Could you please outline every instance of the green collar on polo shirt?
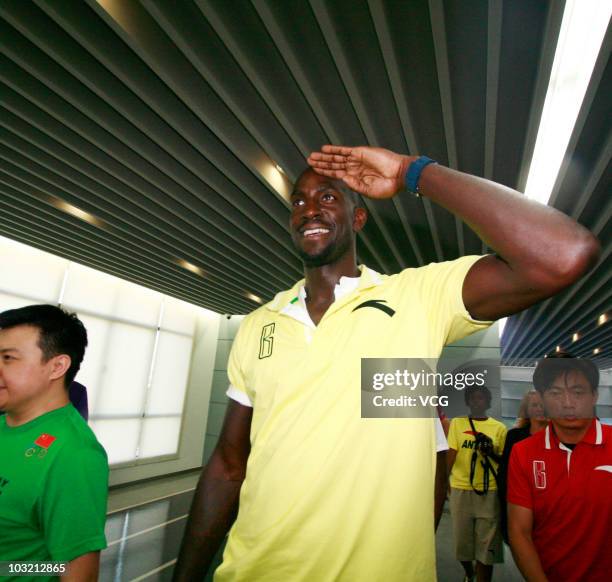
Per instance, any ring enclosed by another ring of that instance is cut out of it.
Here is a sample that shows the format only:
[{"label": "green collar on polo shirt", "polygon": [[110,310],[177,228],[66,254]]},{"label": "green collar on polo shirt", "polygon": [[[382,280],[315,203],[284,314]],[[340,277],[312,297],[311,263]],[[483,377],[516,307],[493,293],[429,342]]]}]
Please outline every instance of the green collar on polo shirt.
[{"label": "green collar on polo shirt", "polygon": [[[265,305],[267,309],[278,312],[284,309],[287,305],[297,303],[299,299],[299,294],[305,283],[305,279],[301,279],[290,289],[285,291],[279,292],[272,301]],[[360,274],[357,289],[361,291],[375,286],[381,284],[383,280],[382,275],[364,265],[359,265]],[[342,288],[343,284],[343,280],[352,280],[347,277],[342,277],[335,289]]]}]

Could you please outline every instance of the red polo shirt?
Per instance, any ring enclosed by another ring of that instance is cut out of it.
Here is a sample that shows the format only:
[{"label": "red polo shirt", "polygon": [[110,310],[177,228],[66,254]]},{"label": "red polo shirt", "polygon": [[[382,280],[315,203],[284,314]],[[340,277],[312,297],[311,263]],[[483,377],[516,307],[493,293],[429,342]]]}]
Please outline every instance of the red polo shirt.
[{"label": "red polo shirt", "polygon": [[541,431],[515,445],[512,450],[509,468],[507,501],[531,509],[534,519],[532,537],[544,570],[550,581],[579,582],[609,582],[612,571],[612,428],[594,419],[583,439],[571,450],[560,443],[551,424]]}]

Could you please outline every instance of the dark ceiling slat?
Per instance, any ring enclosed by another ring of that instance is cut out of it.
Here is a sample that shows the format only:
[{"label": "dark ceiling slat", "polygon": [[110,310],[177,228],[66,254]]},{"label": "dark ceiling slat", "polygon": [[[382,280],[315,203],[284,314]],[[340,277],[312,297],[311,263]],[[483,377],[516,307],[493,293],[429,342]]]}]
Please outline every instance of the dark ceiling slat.
[{"label": "dark ceiling slat", "polygon": [[[186,277],[191,281],[200,281],[205,297],[208,292],[216,293],[232,291],[242,297],[246,291],[251,292],[252,288],[228,283],[227,279],[206,271],[204,276],[200,277],[181,267],[174,261],[171,253],[167,251],[156,252],[143,248],[137,241],[123,238],[113,230],[106,230],[96,229],[91,225],[63,212],[54,207],[52,200],[20,188],[16,185],[3,180],[4,203],[9,204],[11,199],[14,206],[20,204],[28,207],[32,214],[31,222],[37,221],[51,225],[54,219],[59,231],[64,231],[67,236],[80,232],[87,233],[89,243],[92,247],[106,252],[111,247],[115,249],[116,254],[136,263],[142,263],[146,257],[155,268],[166,269],[166,275],[173,274],[177,283],[184,283]],[[13,211],[12,216],[18,216],[26,217],[18,206]],[[263,296],[271,297],[273,293],[269,292]],[[66,225],[71,225],[67,230]]]},{"label": "dark ceiling slat", "polygon": [[[353,73],[350,60],[344,49],[335,29],[330,7],[320,0],[309,0],[314,13],[343,83],[351,101],[357,117],[369,144],[375,146],[381,145],[377,130],[370,121],[372,113],[367,110],[363,97],[359,89],[358,83]],[[388,248],[401,269],[405,268],[407,264],[404,254],[400,252],[381,212],[383,204],[379,201],[378,203],[365,199],[364,201],[369,213],[373,218],[381,232]],[[386,201],[385,206],[391,207],[395,210],[396,203]]]},{"label": "dark ceiling slat", "polygon": [[[605,293],[598,298],[594,297],[595,293],[606,285],[611,286],[608,274],[610,266],[609,260],[612,253],[612,241],[604,251],[594,271],[599,273],[598,282],[592,275],[589,279],[583,278],[562,294],[537,306],[537,317],[531,317],[527,323],[522,325],[512,343],[513,350],[505,349],[504,357],[519,357],[532,347],[534,343],[541,344],[547,342],[551,336],[558,335],[562,325],[569,321],[565,329],[570,335],[575,331],[575,327],[582,325],[583,320],[596,319],[599,304],[608,300]],[[534,334],[532,328],[536,323],[541,331],[539,334]],[[562,316],[556,317],[567,304]],[[587,304],[587,308],[579,309]]]},{"label": "dark ceiling slat", "polygon": [[[245,279],[244,274],[237,272],[236,274],[221,262],[210,261],[205,255],[202,261],[198,253],[184,252],[176,255],[176,246],[168,245],[168,232],[161,230],[155,239],[146,231],[137,226],[125,225],[119,220],[111,224],[106,222],[104,215],[99,213],[95,216],[105,222],[99,229],[103,229],[108,235],[121,239],[124,245],[133,247],[134,257],[141,256],[149,256],[151,260],[160,257],[164,257],[166,266],[174,268],[179,260],[186,260],[197,266],[204,264],[209,265],[204,271],[208,277],[223,279],[228,289],[241,293],[247,290],[258,295],[266,296],[271,294],[270,285],[265,280],[258,284],[255,277]],[[21,196],[29,196],[43,201],[54,206],[54,202],[58,200],[65,200],[70,201],[70,197],[59,197],[54,189],[44,182],[21,171],[19,167],[6,164],[0,172],[0,182],[20,192]],[[0,159],[5,159],[2,152]]]},{"label": "dark ceiling slat", "polygon": [[[173,228],[165,225],[180,220],[185,221],[177,232],[179,244],[186,248],[197,247],[202,243],[210,245],[216,240],[226,249],[220,259],[234,255],[238,265],[242,265],[243,256],[253,253],[253,241],[245,234],[237,232],[232,240],[225,232],[232,224],[221,217],[207,216],[205,209],[192,208],[188,211],[177,205],[167,207],[168,198],[159,193],[157,199],[165,206],[161,207],[145,203],[146,199],[141,193],[111,179],[103,169],[113,165],[108,159],[98,163],[99,168],[85,162],[81,155],[90,151],[89,159],[96,158],[96,150],[61,128],[54,130],[52,120],[47,119],[37,126],[39,132],[6,112],[0,124],[14,132],[15,137],[11,136],[6,142],[7,147],[18,149],[37,162],[48,160],[45,165],[50,171],[59,173],[73,185],[57,184],[60,188],[67,188],[70,193],[82,200],[72,201],[76,205],[95,214],[100,212],[84,206],[99,208],[103,207],[115,216],[103,218],[107,221],[127,219],[125,208],[133,208],[132,216],[141,220],[143,209],[163,233],[166,229],[171,232]],[[47,137],[54,134],[65,143],[74,137],[71,151]],[[285,273],[279,271],[277,275],[270,273],[271,278],[279,277],[284,280]],[[27,151],[33,148],[21,139],[27,138],[29,143],[35,145],[34,154]],[[241,244],[242,250],[238,254],[234,240]],[[37,117],[31,111],[27,116],[31,121]],[[124,195],[133,192],[131,200]],[[191,232],[191,242],[185,235]],[[20,104],[23,108],[27,102],[22,100]],[[18,148],[18,142],[26,145]],[[260,252],[266,249],[262,244]],[[11,93],[5,92],[8,98]]]},{"label": "dark ceiling slat", "polygon": [[[101,187],[97,182],[75,172],[54,156],[61,153],[64,160],[70,159],[70,152],[62,152],[62,147],[52,142],[45,148],[46,136],[38,136],[38,148],[20,139],[27,136],[27,131],[22,128],[18,133],[7,134],[0,128],[0,140],[6,148],[0,150],[5,159],[11,159],[18,167],[28,167],[28,171],[39,178],[50,182],[60,189],[55,191],[38,183],[37,187],[45,189],[55,196],[65,199],[78,208],[89,212],[109,223],[123,228],[128,232],[134,227],[146,233],[148,223],[142,223],[142,211],[129,202],[117,198],[112,191],[101,191]],[[217,263],[220,268],[227,268],[226,262],[234,263],[237,267],[248,270],[255,279],[260,279],[264,289],[271,283],[256,269],[243,264],[244,253],[236,253],[229,243],[223,253],[213,246],[214,239],[199,231],[194,231],[191,237],[192,245],[185,237],[185,230],[176,233],[178,246],[182,248],[183,258],[200,255],[203,268],[214,270]],[[166,235],[170,238],[175,227],[166,227],[164,221],[156,218],[155,208],[142,207],[149,216],[149,226],[156,223],[161,242]],[[92,199],[91,194],[84,198],[82,194],[87,193],[85,185],[99,191],[100,195]],[[13,130],[7,115],[4,115],[0,125]],[[131,223],[127,222],[126,207],[133,209]],[[30,161],[15,157],[15,152],[19,152]],[[210,245],[201,251],[202,242]],[[279,281],[284,281],[283,274],[279,272]],[[53,173],[62,171],[59,179]],[[116,199],[114,206],[109,200]],[[53,152],[54,157],[45,152]],[[272,273],[269,277],[276,278]],[[18,172],[17,176],[23,179]]]},{"label": "dark ceiling slat", "polygon": [[[41,3],[42,7],[60,21],[62,26],[84,46],[136,96],[149,106],[159,116],[141,120],[151,135],[158,127],[163,130],[158,118],[173,126],[174,133],[156,142],[203,180],[199,164],[191,163],[193,156],[192,148],[196,148],[214,161],[214,165],[228,176],[242,175],[248,186],[244,191],[248,194],[265,191],[275,196],[259,198],[269,203],[266,211],[283,225],[282,209],[286,204],[282,194],[272,187],[262,170],[262,165],[267,169],[273,162],[245,130],[210,87],[193,69],[140,5],[131,0],[118,3],[108,3],[103,7],[97,2],[87,2],[94,13],[83,2],[68,12],[55,4]],[[123,87],[106,80],[106,98],[131,119],[139,119],[142,115],[138,101],[125,92],[116,95],[109,91],[109,87]],[[71,70],[70,54],[62,56],[62,65]],[[110,53],[106,48],[111,42],[117,49]],[[227,147],[242,163],[227,155]],[[81,64],[76,60],[74,74],[78,74]],[[191,82],[183,80],[189,72]],[[83,19],[91,25],[83,26]],[[93,17],[96,12],[100,19]],[[91,62],[85,66],[91,68]],[[276,204],[269,204],[276,199]]]},{"label": "dark ceiling slat", "polygon": [[[136,273],[145,274],[149,280],[154,280],[157,284],[152,288],[165,289],[165,293],[180,298],[189,297],[192,302],[196,300],[199,305],[206,306],[214,304],[227,308],[243,306],[247,301],[223,301],[218,290],[213,291],[209,289],[204,295],[200,292],[188,292],[192,286],[190,279],[198,288],[205,282],[189,272],[179,273],[180,279],[168,278],[169,270],[166,266],[158,272],[156,266],[148,264],[141,270],[132,259],[112,254],[107,261],[102,260],[106,253],[107,244],[100,248],[87,236],[81,241],[79,231],[84,227],[75,219],[71,222],[62,216],[53,220],[44,217],[46,212],[42,211],[34,220],[30,215],[23,213],[23,208],[16,204],[7,206],[7,197],[0,203],[0,207],[9,208],[9,212],[5,213],[0,219],[3,223],[3,231],[11,234],[18,240],[34,242],[43,240],[46,246],[35,244],[39,249],[55,251],[61,256],[97,268],[101,266],[103,271],[113,273],[112,269],[119,265],[124,265],[123,273],[128,275],[132,269]],[[70,244],[63,244],[60,236],[64,230],[70,238]],[[17,228],[9,218],[13,216],[21,218]],[[64,221],[69,224],[68,228],[61,225]],[[74,242],[83,242],[75,246]],[[212,285],[207,282],[207,287]],[[8,190],[4,189],[6,195]]]},{"label": "dark ceiling slat", "polygon": [[198,306],[220,313],[241,314],[242,312],[246,313],[252,310],[253,306],[246,309],[237,309],[235,305],[224,303],[218,303],[212,300],[203,304],[198,296],[187,293],[182,288],[173,290],[172,287],[160,285],[158,279],[150,277],[148,273],[141,274],[133,270],[131,266],[127,268],[120,268],[114,265],[109,265],[99,260],[95,257],[85,256],[77,252],[69,252],[64,248],[56,244],[55,239],[36,236],[37,232],[24,234],[22,228],[15,229],[8,225],[3,225],[0,217],[0,224],[2,228],[12,239],[32,247],[48,252],[52,252],[58,256],[98,270],[125,280],[135,283]]},{"label": "dark ceiling slat", "polygon": [[[304,158],[310,151],[303,134],[295,125],[278,101],[279,92],[273,90],[265,80],[261,80],[256,68],[245,69],[248,55],[243,53],[241,58],[237,63],[231,56],[220,39],[194,4],[185,2],[181,10],[166,2],[145,0],[144,5],[151,15],[191,63],[215,90],[233,113],[263,147],[276,163],[282,167],[292,181],[296,178],[295,169],[305,165]],[[298,119],[298,112],[293,110],[294,120]],[[223,36],[223,41],[227,42],[227,37]]]},{"label": "dark ceiling slat", "polygon": [[[502,339],[504,360],[512,361],[530,345],[535,342],[538,350],[542,350],[541,346],[553,334],[574,333],[573,325],[567,324],[565,328],[560,328],[562,321],[554,317],[565,308],[563,322],[569,319],[571,315],[585,304],[585,293],[589,298],[597,291],[601,291],[606,297],[606,288],[600,288],[606,284],[604,267],[610,255],[610,247],[603,254],[594,270],[595,275],[601,267],[599,275],[604,278],[598,285],[594,283],[593,274],[580,280],[562,294],[541,303],[510,318]],[[544,317],[549,325],[549,332],[545,337],[538,331],[543,329]],[[587,291],[582,291],[585,286]]]},{"label": "dark ceiling slat", "polygon": [[[488,5],[487,28],[487,83],[485,113],[484,171],[483,176],[487,179],[492,180],[494,171],[496,136],[500,65],[503,13],[503,5],[502,0],[489,0]],[[482,240],[481,253],[486,254],[489,250],[487,244]]]},{"label": "dark ceiling slat", "polygon": [[493,179],[493,173],[495,152],[497,107],[498,101],[501,43],[502,33],[503,5],[502,0],[489,0],[488,5],[487,40],[487,83],[486,106],[484,162],[484,178]]},{"label": "dark ceiling slat", "polygon": [[582,190],[576,200],[574,209],[571,215],[575,220],[580,220],[583,212],[590,200],[595,190],[603,178],[605,173],[609,166],[612,158],[612,132],[611,132],[603,149],[598,157],[590,174],[587,182]]},{"label": "dark ceiling slat", "polygon": [[[202,176],[202,168],[207,168],[219,178],[219,172],[205,159],[189,157],[194,150],[183,138],[140,102],[137,97],[104,68],[63,33],[57,32],[57,38],[50,33],[41,40],[35,33],[36,12],[27,27],[17,20],[20,30],[29,35],[31,41],[41,44],[46,51],[62,63],[62,68],[41,51],[36,52],[31,45],[17,48],[20,38],[9,30],[6,34],[10,41],[5,47],[8,54],[23,66],[24,59],[36,69],[35,75],[100,125],[110,129],[140,155],[132,160],[137,165],[132,168],[145,178],[154,179],[169,192],[177,191],[177,183],[181,189],[197,199],[201,191],[206,192],[208,201],[224,208],[220,215],[236,214],[235,203],[243,216],[234,220],[234,229],[243,229],[244,217],[260,217],[262,223],[268,222],[267,235],[275,239],[281,248],[286,243],[285,228],[278,213],[278,224],[268,223],[275,207],[260,208],[250,197],[236,195],[230,202],[219,196],[220,192],[233,188],[232,183],[225,179],[215,185],[216,190],[211,188],[206,180],[210,176]],[[165,152],[171,148],[179,159],[184,156],[193,162],[189,171],[175,158]],[[142,70],[142,75],[134,77],[140,81],[148,75]],[[84,70],[91,70],[90,75],[82,75]],[[282,210],[282,202],[278,200],[278,210]],[[56,25],[49,21],[47,28]],[[190,126],[197,119],[192,116]],[[176,107],[178,102],[175,97],[173,102]],[[205,127],[200,125],[201,131],[205,132]],[[151,136],[155,136],[157,141],[152,141]],[[169,111],[173,104],[167,104]]]},{"label": "dark ceiling slat", "polygon": [[[429,7],[434,47],[435,51],[436,66],[446,146],[449,167],[458,169],[457,145],[452,104],[452,93],[448,57],[444,11],[442,0],[429,0]],[[438,233],[438,229],[430,201],[425,198],[424,203],[429,222],[432,230],[437,260],[442,261],[445,257]],[[463,228],[461,222],[457,217],[453,217],[455,227],[457,247],[462,256],[465,252]]]},{"label": "dark ceiling slat", "polygon": [[443,0],[429,0],[430,13],[436,60],[437,75],[441,102],[449,167],[458,169],[458,161],[452,103],[452,94],[446,37],[446,29]]},{"label": "dark ceiling slat", "polygon": [[[213,208],[218,212],[221,224],[226,221],[225,216],[232,217],[232,225],[225,229],[227,234],[236,236],[236,228],[244,231],[246,235],[261,237],[262,248],[268,248],[283,261],[287,261],[286,257],[278,253],[285,246],[289,252],[289,245],[286,231],[279,227],[275,232],[274,225],[265,219],[260,220],[260,224],[267,226],[266,230],[258,230],[254,232],[248,229],[244,217],[256,218],[260,216],[253,207],[243,209],[248,214],[241,214],[237,209],[222,198],[216,196],[210,188],[191,174],[184,174],[183,181],[187,186],[188,190],[180,184],[168,178],[158,170],[161,160],[152,163],[146,162],[146,168],[134,168],[141,176],[141,185],[155,177],[154,185],[159,191],[165,193],[166,199],[168,194],[172,194],[173,198],[181,203],[190,199],[197,203],[214,204]],[[53,73],[48,81],[54,86],[65,71],[58,69],[53,70],[54,61],[48,61],[45,68],[36,71],[44,76],[50,68]],[[81,101],[73,104],[83,110],[89,109],[101,113],[107,106],[99,101],[88,106]],[[136,148],[143,148],[148,138],[143,139],[143,135],[134,133],[130,138]],[[104,122],[98,117],[98,123],[112,124],[113,111],[107,108],[103,117]],[[115,135],[129,129],[120,121],[113,131]],[[62,80],[64,97],[70,101],[70,95],[65,95],[65,89],[69,82],[69,77]],[[109,153],[112,151],[113,138],[105,132],[102,137],[108,138]],[[81,85],[72,85],[73,93],[79,93]],[[123,160],[130,158],[129,150],[123,150]],[[203,191],[207,193],[205,199],[193,193]],[[122,164],[115,164],[114,171],[121,171]],[[269,236],[273,239],[269,242],[263,242]],[[241,199],[240,195],[236,193],[235,200]],[[134,163],[138,164],[138,157]],[[94,112],[93,118],[97,117]]]},{"label": "dark ceiling slat", "polygon": [[611,323],[608,323],[597,326],[590,329],[583,333],[579,340],[570,344],[568,351],[582,357],[587,357],[592,355],[593,349],[598,348],[601,350],[611,347],[604,344],[610,330],[605,327]]},{"label": "dark ceiling slat", "polygon": [[[596,291],[601,291],[604,297],[609,296],[610,283],[608,262],[612,252],[612,244],[608,244],[590,275],[581,279],[561,294],[553,298],[540,303],[516,316],[516,320],[510,329],[508,334],[504,334],[503,339],[504,348],[503,353],[504,357],[512,358],[523,351],[534,342],[543,342],[542,335],[534,334],[535,328],[542,329],[544,321],[553,327],[543,328],[550,330],[544,337],[548,337],[558,329],[560,325],[568,319],[586,303],[586,299],[592,297]],[[562,311],[564,315],[562,319],[554,317]]]},{"label": "dark ceiling slat", "polygon": [[[319,92],[302,66],[300,60],[295,52],[293,46],[286,40],[285,29],[277,19],[271,5],[264,1],[256,0],[254,6],[275,43],[279,47],[279,51],[297,84],[309,105],[317,121],[327,136],[323,141],[338,144],[344,142],[334,123],[319,98]],[[367,232],[361,231],[359,235],[361,241],[377,262],[382,271],[389,272],[386,262],[375,247]],[[215,15],[208,12],[209,4],[205,2],[198,2],[201,10],[220,26],[218,19]]]},{"label": "dark ceiling slat", "polygon": [[[381,49],[398,114],[408,148],[408,152],[415,156],[418,151],[417,143],[406,97],[401,80],[395,49],[392,42],[386,15],[380,2],[376,0],[368,0],[368,5]],[[413,229],[410,223],[403,204],[394,197],[395,206],[406,234],[418,263],[421,267],[425,263],[422,252]],[[414,210],[417,205],[413,203],[410,208]]]}]

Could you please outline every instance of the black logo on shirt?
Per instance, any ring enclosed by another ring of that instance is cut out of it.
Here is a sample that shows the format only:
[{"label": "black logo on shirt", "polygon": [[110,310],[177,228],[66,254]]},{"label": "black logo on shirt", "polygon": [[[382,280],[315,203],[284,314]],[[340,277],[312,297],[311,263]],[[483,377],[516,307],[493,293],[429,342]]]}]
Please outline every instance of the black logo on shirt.
[{"label": "black logo on shirt", "polygon": [[371,307],[372,308],[378,309],[382,311],[391,317],[395,314],[395,310],[385,304],[387,300],[368,300],[354,308],[353,312],[361,308]]},{"label": "black logo on shirt", "polygon": [[0,477],[0,496],[2,493],[3,489],[9,482],[8,480],[2,477]]},{"label": "black logo on shirt", "polygon": [[273,351],[273,344],[274,338],[273,336],[275,328],[275,323],[271,323],[263,326],[261,335],[260,340],[259,359],[263,359],[271,356]]}]

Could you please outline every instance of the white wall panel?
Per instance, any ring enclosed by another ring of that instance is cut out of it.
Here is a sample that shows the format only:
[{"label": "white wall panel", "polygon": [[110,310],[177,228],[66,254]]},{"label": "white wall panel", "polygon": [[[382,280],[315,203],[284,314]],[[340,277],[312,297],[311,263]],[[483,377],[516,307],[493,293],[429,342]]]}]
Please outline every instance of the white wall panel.
[{"label": "white wall panel", "polygon": [[152,383],[148,397],[146,414],[182,414],[183,406],[188,377],[192,346],[192,338],[161,330],[159,334],[158,345]]}]

